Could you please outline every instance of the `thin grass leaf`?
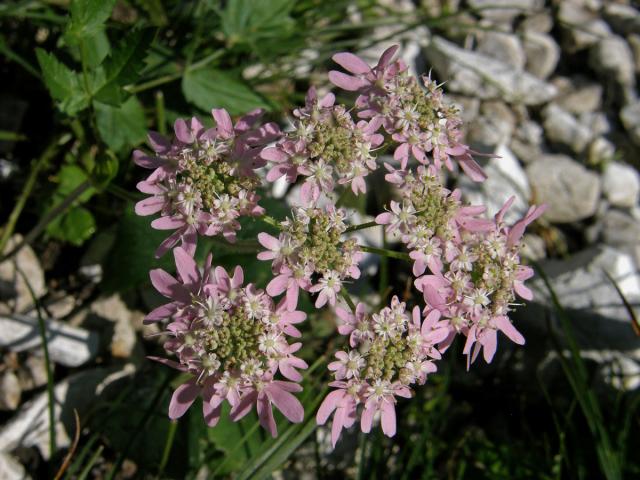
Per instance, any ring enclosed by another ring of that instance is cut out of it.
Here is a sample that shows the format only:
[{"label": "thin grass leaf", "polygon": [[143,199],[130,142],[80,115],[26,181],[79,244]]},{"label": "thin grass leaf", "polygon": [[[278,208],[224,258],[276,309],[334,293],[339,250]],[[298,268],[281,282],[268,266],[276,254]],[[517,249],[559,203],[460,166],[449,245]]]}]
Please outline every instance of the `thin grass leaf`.
[{"label": "thin grass leaf", "polygon": [[77,480],[84,480],[88,477],[91,472],[91,470],[100,457],[105,446],[100,445],[94,453],[87,464],[81,472]]},{"label": "thin grass leaf", "polygon": [[602,269],[603,272],[608,279],[613,285],[625,308],[631,320],[633,330],[636,335],[640,337],[640,321],[637,316],[632,306],[623,293],[621,289],[615,279],[604,269]]}]

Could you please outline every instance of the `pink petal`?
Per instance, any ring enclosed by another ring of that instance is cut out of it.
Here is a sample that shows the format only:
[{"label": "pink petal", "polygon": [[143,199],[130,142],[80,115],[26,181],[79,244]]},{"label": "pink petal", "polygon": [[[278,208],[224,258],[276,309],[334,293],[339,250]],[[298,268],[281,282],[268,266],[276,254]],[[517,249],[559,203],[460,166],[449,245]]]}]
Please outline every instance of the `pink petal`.
[{"label": "pink petal", "polygon": [[487,177],[484,171],[476,161],[468,154],[463,156],[456,158],[460,165],[462,169],[473,181],[477,182],[481,182],[486,181]]},{"label": "pink petal", "polygon": [[388,65],[395,54],[399,47],[399,45],[394,45],[385,50],[381,56],[377,65],[378,68],[382,68]]},{"label": "pink petal", "polygon": [[200,388],[194,381],[190,381],[179,386],[174,392],[171,399],[169,407],[169,417],[174,420],[184,415],[197,397],[200,392]]},{"label": "pink petal", "polygon": [[276,162],[280,163],[285,161],[288,159],[288,155],[277,147],[269,147],[262,150],[260,154],[261,158],[268,161]]},{"label": "pink petal", "polygon": [[192,286],[197,285],[200,281],[200,275],[195,261],[182,247],[178,247],[173,250],[176,266],[179,274],[184,284]]},{"label": "pink petal", "polygon": [[368,85],[367,81],[336,71],[330,71],[328,76],[331,82],[338,87],[348,91],[356,91]]},{"label": "pink petal", "polygon": [[206,424],[210,427],[216,426],[220,418],[222,407],[220,404],[214,406],[207,401],[203,401],[203,416]]},{"label": "pink petal", "polygon": [[357,74],[363,74],[368,73],[372,70],[367,63],[357,56],[351,53],[347,52],[341,52],[343,53],[338,53],[332,56],[333,61],[340,65],[346,70],[352,73]]},{"label": "pink petal", "polygon": [[150,279],[153,286],[164,296],[169,298],[173,298],[173,296],[178,289],[178,288],[182,286],[176,279],[165,271],[161,269],[155,269],[150,271]]},{"label": "pink petal", "polygon": [[392,402],[388,401],[384,401],[382,405],[381,421],[382,429],[385,435],[391,437],[395,435],[396,431],[396,419],[395,408]]},{"label": "pink petal", "polygon": [[261,245],[270,250],[278,250],[280,246],[280,242],[276,238],[269,234],[264,232],[258,233],[258,240]]},{"label": "pink petal", "polygon": [[261,425],[275,438],[277,435],[277,429],[273,415],[271,404],[268,399],[266,395],[258,396],[258,400],[256,406],[259,419]]},{"label": "pink petal", "polygon": [[267,293],[271,296],[274,297],[281,294],[286,290],[289,283],[290,276],[283,274],[275,277],[270,281],[266,288]]},{"label": "pink petal", "polygon": [[212,109],[212,115],[216,122],[218,129],[224,136],[226,138],[233,136],[233,125],[230,117],[228,113],[225,109]]},{"label": "pink petal", "polygon": [[368,406],[364,408],[361,417],[361,431],[368,434],[371,430],[373,419],[375,413],[375,409]]},{"label": "pink petal", "polygon": [[135,150],[133,153],[133,159],[136,164],[144,168],[153,169],[157,168],[161,166],[165,163],[162,159],[154,156],[150,156],[144,152],[140,150]]},{"label": "pink petal", "polygon": [[177,139],[181,142],[186,144],[190,144],[194,142],[194,137],[189,127],[184,119],[177,119],[174,124],[174,128]]},{"label": "pink petal", "polygon": [[345,423],[346,412],[344,407],[340,407],[336,409],[336,413],[334,416],[332,425],[331,434],[332,447],[334,448],[340,436],[343,427]]},{"label": "pink petal", "polygon": [[143,321],[143,323],[147,324],[158,321],[161,321],[171,317],[176,313],[177,307],[174,303],[167,303],[169,304],[162,305],[156,308],[146,315]]},{"label": "pink petal", "polygon": [[509,319],[505,316],[500,316],[493,319],[496,326],[511,340],[515,343],[521,345],[525,345],[525,339],[522,334],[518,331]]},{"label": "pink petal", "polygon": [[140,201],[136,203],[135,208],[135,213],[140,216],[145,216],[154,214],[160,211],[164,207],[165,203],[164,198],[157,196],[149,197]]},{"label": "pink petal", "polygon": [[184,218],[175,216],[169,217],[170,216],[165,216],[155,219],[151,224],[152,228],[160,230],[171,230],[179,228],[185,225]]},{"label": "pink petal", "polygon": [[377,224],[384,225],[391,223],[393,219],[393,215],[389,212],[385,212],[376,216],[375,221]]},{"label": "pink petal", "polygon": [[326,396],[319,408],[316,417],[316,421],[318,425],[322,425],[326,423],[327,420],[345,396],[345,391],[341,389],[330,392],[327,396]]},{"label": "pink petal", "polygon": [[301,423],[304,417],[304,410],[302,405],[296,397],[290,393],[275,386],[271,385],[265,388],[265,391],[270,399],[276,407],[287,419],[294,423]]}]

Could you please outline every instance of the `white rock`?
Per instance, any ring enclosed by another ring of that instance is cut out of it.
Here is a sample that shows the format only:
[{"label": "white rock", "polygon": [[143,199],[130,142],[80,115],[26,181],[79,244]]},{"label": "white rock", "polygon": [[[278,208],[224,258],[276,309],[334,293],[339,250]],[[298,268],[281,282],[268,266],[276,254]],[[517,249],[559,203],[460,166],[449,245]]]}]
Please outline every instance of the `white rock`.
[{"label": "white rock", "polygon": [[[91,360],[96,356],[98,351],[99,339],[96,333],[51,320],[46,320],[47,342],[51,361],[70,367],[77,367]],[[17,314],[10,316],[0,315],[0,347],[6,348],[12,351],[19,352],[39,348],[41,344],[38,325],[38,320],[32,317]]]},{"label": "white rock", "polygon": [[521,70],[525,64],[525,53],[519,38],[516,35],[493,31],[495,32],[482,32],[479,36],[476,52],[483,54],[498,60],[517,69]]},{"label": "white rock", "polygon": [[633,54],[625,39],[614,35],[612,35],[594,44],[590,50],[589,61],[591,67],[607,81],[614,80],[614,82],[623,87],[631,87],[635,85],[635,68]]},{"label": "white rock", "polygon": [[117,358],[128,358],[131,354],[136,344],[136,335],[132,320],[132,316],[131,312],[118,295],[116,294],[109,297],[102,298],[92,303],[90,310],[93,314],[114,324],[114,333],[112,338],[110,347],[112,355]]},{"label": "white rock", "polygon": [[24,466],[20,463],[8,453],[0,451],[0,480],[30,480],[32,477],[26,473]]},{"label": "white rock", "polygon": [[[0,300],[0,314],[4,314],[24,311],[33,305],[32,296],[23,277],[27,278],[36,298],[42,297],[47,292],[43,271],[39,261],[31,247],[25,246],[13,257],[0,264]],[[6,245],[4,253],[8,253],[23,240],[22,235],[14,234]],[[24,276],[18,272],[23,271]]]},{"label": "white rock", "polygon": [[595,214],[600,196],[601,186],[600,177],[567,156],[561,155],[544,155],[538,160],[528,165],[526,170],[529,181],[537,202],[549,204],[544,216],[550,222],[564,223],[578,221],[589,217]]},{"label": "white rock", "polygon": [[608,2],[605,6],[603,11],[605,19],[617,33],[623,35],[635,33],[636,34],[640,33],[640,11],[629,5],[625,5],[617,3],[612,3]]},{"label": "white rock", "polygon": [[9,370],[7,370],[0,374],[0,410],[15,410],[19,405],[21,397],[21,390],[19,380],[15,373]]},{"label": "white rock", "polygon": [[612,161],[615,155],[615,145],[607,139],[603,137],[598,137],[590,144],[588,152],[588,160],[590,165],[595,166],[599,166]]},{"label": "white rock", "polygon": [[425,53],[437,72],[447,81],[447,88],[451,91],[478,97],[482,99],[499,99],[511,103],[522,103],[526,105],[536,105],[547,102],[557,94],[555,87],[538,79],[529,73],[516,69],[511,66],[487,56],[466,50],[440,37],[434,36]]},{"label": "white rock", "polygon": [[487,101],[482,104],[479,117],[470,123],[467,138],[468,143],[475,149],[484,152],[493,152],[496,146],[509,143],[515,127],[516,121],[515,117],[513,113],[506,104],[498,101]]},{"label": "white rock", "polygon": [[543,128],[537,123],[531,120],[524,120],[518,124],[510,146],[513,151],[519,159],[526,163],[530,163],[538,159],[542,154],[541,146],[543,139]]},{"label": "white rock", "polygon": [[620,115],[621,120],[631,139],[636,145],[640,146],[640,101],[626,106],[621,110]]},{"label": "white rock", "polygon": [[617,162],[612,162],[604,169],[603,180],[603,192],[612,205],[620,207],[634,207],[638,202],[640,191],[640,176],[634,167]]},{"label": "white rock", "polygon": [[[593,112],[601,108],[603,90],[602,85],[597,83],[590,83],[580,79],[570,79],[563,77],[558,77],[556,85],[559,89],[560,93],[556,101],[559,106],[568,112],[575,114],[580,114]],[[559,86],[561,82],[563,85]]]},{"label": "white rock", "polygon": [[[56,438],[58,448],[64,448],[69,446],[70,442],[69,432],[73,432],[75,428],[72,409],[77,409],[81,418],[89,407],[95,404],[97,398],[110,384],[119,379],[132,374],[135,370],[130,364],[120,370],[99,368],[85,371],[70,376],[53,387],[55,400],[54,411]],[[47,392],[43,392],[23,405],[20,409],[0,430],[0,451],[10,451],[20,446],[25,447],[37,447],[45,459],[49,459],[51,455],[49,444],[49,421]]]},{"label": "white rock", "polygon": [[526,174],[515,156],[506,146],[502,145],[497,148],[495,153],[501,158],[492,158],[488,161],[487,165],[483,167],[488,177],[486,181],[481,183],[473,182],[465,176],[459,177],[459,185],[465,197],[473,204],[486,204],[489,215],[495,214],[511,196],[515,196],[514,203],[507,213],[505,219],[508,223],[513,222],[523,217],[529,207],[528,203],[531,193]]},{"label": "white rock", "polygon": [[558,22],[563,32],[566,39],[566,47],[569,52],[575,52],[586,48],[606,38],[611,34],[611,30],[606,22],[599,18],[598,14],[590,11],[578,2],[567,0],[559,1],[558,16]]},{"label": "white rock", "polygon": [[483,18],[494,21],[498,23],[511,23],[518,15],[525,15],[540,9],[545,3],[540,0],[468,0],[469,6],[475,9]]},{"label": "white rock", "polygon": [[551,36],[543,33],[533,32],[527,32],[524,37],[523,44],[526,55],[526,70],[541,79],[546,79],[555,71],[560,55],[560,48]]},{"label": "white rock", "polygon": [[627,41],[632,52],[634,60],[636,74],[640,73],[640,34],[632,34],[627,36]]},{"label": "white rock", "polygon": [[604,242],[609,245],[621,247],[640,245],[640,222],[624,212],[612,209],[606,212],[602,219],[602,234]]},{"label": "white rock", "polygon": [[[550,279],[555,292],[564,308],[570,310],[578,321],[573,323],[582,345],[586,348],[613,349],[625,351],[640,351],[636,337],[631,326],[631,319],[612,283],[605,275],[605,270],[613,279],[639,316],[638,306],[640,299],[640,276],[631,255],[611,247],[602,246],[589,249],[575,254],[567,260],[543,260],[541,266]],[[550,296],[541,278],[535,278],[527,284],[535,293],[535,302],[551,307]],[[530,315],[537,316],[536,311],[531,311]]]},{"label": "white rock", "polygon": [[592,134],[589,128],[581,124],[576,117],[567,112],[554,103],[551,103],[542,111],[544,128],[547,138],[553,142],[568,146],[574,153],[582,153],[592,139]]}]

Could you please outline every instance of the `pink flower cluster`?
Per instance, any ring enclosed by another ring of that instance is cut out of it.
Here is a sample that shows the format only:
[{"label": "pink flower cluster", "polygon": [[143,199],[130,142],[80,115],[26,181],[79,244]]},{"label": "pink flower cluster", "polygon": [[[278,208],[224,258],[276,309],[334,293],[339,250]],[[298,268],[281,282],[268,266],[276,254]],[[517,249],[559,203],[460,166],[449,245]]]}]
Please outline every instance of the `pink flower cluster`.
[{"label": "pink flower cluster", "polygon": [[194,253],[198,234],[212,236],[221,234],[229,241],[233,242],[240,225],[237,218],[244,215],[257,216],[264,213],[264,209],[258,205],[259,196],[254,192],[260,182],[253,170],[265,164],[260,155],[263,146],[279,137],[280,131],[276,124],[270,123],[258,128],[252,128],[263,113],[258,109],[243,117],[234,125],[225,109],[213,109],[212,114],[216,124],[216,128],[206,129],[195,116],[190,122],[180,119],[175,122],[175,137],[170,140],[154,132],[149,133],[149,141],[154,151],[152,155],[139,150],[134,152],[134,161],[140,166],[154,170],[146,180],[138,183],[137,188],[150,196],[136,204],[135,210],[138,215],[149,215],[160,213],[160,217],[152,222],[151,227],[162,230],[176,230],[157,249],[156,256],[162,256],[179,242],[189,252]]},{"label": "pink flower cluster", "polygon": [[377,133],[381,123],[377,118],[369,122],[362,120],[356,123],[352,118],[348,109],[343,105],[334,105],[335,97],[330,93],[320,100],[313,86],[307,94],[305,107],[293,111],[295,119],[293,132],[285,133],[276,146],[264,149],[261,157],[273,163],[267,177],[267,181],[274,181],[284,176],[289,183],[294,183],[299,176],[304,177],[301,193],[303,201],[308,204],[317,201],[321,192],[332,192],[336,184],[350,184],[354,194],[367,192],[364,177],[377,168],[374,150],[382,144],[383,136]]},{"label": "pink flower cluster", "polygon": [[[304,107],[294,110],[293,130],[283,133],[273,123],[254,128],[261,112],[252,112],[233,125],[226,110],[213,109],[216,128],[205,129],[197,119],[175,122],[175,139],[166,139],[152,132],[148,137],[155,153],[134,152],[136,164],[155,170],[137,188],[151,196],[135,205],[138,215],[161,214],[152,224],[153,228],[175,230],[159,247],[157,256],[173,248],[178,273],[176,278],[161,269],[151,271],[151,282],[170,302],[151,311],[146,322],[167,320],[165,349],[178,360],[155,359],[192,375],[173,393],[169,413],[171,418],[181,417],[197,397],[202,397],[205,421],[211,426],[217,424],[224,400],[230,404],[232,420],[243,418],[255,404],[261,424],[275,437],[274,405],[291,422],[301,422],[305,412],[296,397],[306,363],[294,355],[303,345],[287,341],[302,334],[296,327],[307,316],[297,309],[300,290],[316,295],[315,308],[335,307],[340,333],[348,338],[348,347],[338,351],[328,367],[334,376],[333,389],[322,403],[315,419],[322,425],[333,415],[332,440],[334,447],[342,431],[359,421],[362,432],[369,432],[378,416],[386,436],[396,434],[396,397],[410,397],[415,384],[422,385],[458,334],[464,336],[468,367],[481,352],[488,363],[496,352],[499,330],[518,345],[525,340],[508,318],[518,296],[530,301],[532,294],[523,284],[534,272],[520,261],[519,250],[524,229],[544,212],[544,207],[533,207],[514,225],[505,225],[504,216],[514,199],[510,199],[492,220],[485,217],[485,206],[464,205],[459,190],[449,190],[442,182],[442,169],[460,168],[477,182],[487,178],[461,139],[461,122],[456,109],[445,104],[441,88],[429,77],[422,77],[422,86],[401,61],[392,59],[398,47],[388,48],[373,68],[352,53],[338,53],[332,58],[349,73],[333,71],[328,76],[334,85],[357,94],[354,109],[336,104],[333,93],[319,98],[314,88],[309,89]],[[366,192],[365,178],[381,165],[375,154],[384,148],[393,150],[394,164],[385,163],[387,181],[398,195],[375,220],[408,249],[415,285],[425,302],[410,309],[396,297],[377,313],[369,313],[361,302],[350,313],[337,304],[341,295],[351,304],[344,284],[359,277],[364,248],[348,237],[347,211],[321,198],[340,188],[359,194]],[[264,292],[251,283],[243,287],[243,269],[237,266],[232,276],[209,260],[200,273],[193,258],[197,235],[221,235],[234,242],[241,215],[260,217],[278,228],[278,234],[258,233],[257,240],[266,249],[258,253],[259,260],[270,261],[273,275]],[[266,181],[301,182],[301,205],[293,206],[291,216],[278,223],[263,215],[256,189],[260,182],[255,169],[267,166]]]},{"label": "pink flower cluster", "polygon": [[[260,260],[272,260],[272,270],[275,276],[266,289],[270,295],[276,296],[286,292],[285,301],[289,308],[294,308],[297,303],[299,289],[318,294],[315,305],[318,309],[326,304],[335,305],[337,296],[342,288],[345,279],[356,279],[360,277],[358,265],[362,255],[355,239],[341,241],[341,236],[348,227],[344,222],[346,211],[331,206],[323,207],[295,208],[292,216],[279,224],[281,232],[278,239],[265,232],[258,234],[258,241],[268,250],[257,255]],[[314,273],[319,278],[314,285],[313,281]]]},{"label": "pink flower cluster", "polygon": [[[169,415],[172,420],[181,417],[198,396],[202,397],[204,419],[209,426],[215,426],[219,420],[223,402],[227,401],[231,405],[230,418],[235,421],[247,415],[255,404],[261,425],[275,437],[277,432],[272,410],[272,404],[291,422],[301,422],[304,415],[303,407],[292,393],[301,391],[302,376],[297,369],[307,369],[307,364],[293,354],[301,348],[301,343],[288,344],[287,336],[300,337],[301,333],[295,326],[306,318],[306,313],[285,308],[282,302],[276,304],[269,295],[250,284],[243,287],[244,277],[242,268],[238,266],[231,277],[222,267],[211,269],[211,256],[208,260],[203,273],[199,271],[193,258],[181,246],[173,249],[178,275],[177,279],[159,268],[150,272],[152,285],[171,302],[154,309],[145,319],[146,323],[171,318],[165,332],[169,337],[163,347],[177,358],[177,362],[159,358],[154,359],[192,375],[191,379],[176,389],[170,402]],[[278,373],[287,380],[277,379]]]},{"label": "pink flower cluster", "polygon": [[348,336],[350,349],[335,353],[336,360],[328,365],[336,380],[329,384],[335,388],[324,400],[317,413],[317,424],[324,424],[333,413],[332,433],[331,437],[334,448],[343,428],[352,426],[358,418],[358,406],[363,405],[360,421],[361,430],[366,433],[370,432],[375,414],[380,414],[382,429],[386,435],[393,436],[396,431],[395,405],[397,396],[408,398],[412,397],[411,384],[425,384],[427,375],[437,370],[434,360],[441,358],[436,346],[450,334],[446,322],[439,321],[438,311],[433,311],[422,321],[420,308],[416,306],[411,313],[407,312],[405,303],[393,297],[389,306],[372,315],[367,314],[362,303],[358,304],[353,314],[341,308],[336,308],[336,313],[344,323],[339,328],[340,334]]}]

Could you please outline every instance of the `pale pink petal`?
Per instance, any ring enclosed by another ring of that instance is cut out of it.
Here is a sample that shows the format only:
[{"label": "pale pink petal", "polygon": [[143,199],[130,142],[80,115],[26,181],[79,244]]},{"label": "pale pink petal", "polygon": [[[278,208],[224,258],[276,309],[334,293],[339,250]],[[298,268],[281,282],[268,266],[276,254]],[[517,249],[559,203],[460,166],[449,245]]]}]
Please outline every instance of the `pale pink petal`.
[{"label": "pale pink petal", "polygon": [[195,139],[189,127],[184,119],[177,119],[174,124],[174,128],[177,139],[181,142],[185,144],[189,144],[193,143]]},{"label": "pale pink petal", "polygon": [[367,81],[336,71],[329,71],[329,78],[332,83],[338,87],[348,91],[356,91],[368,85]]},{"label": "pale pink petal", "polygon": [[230,117],[228,113],[225,109],[212,109],[212,115],[215,120],[217,125],[218,131],[222,133],[225,138],[233,137],[233,125]]},{"label": "pale pink petal", "polygon": [[298,399],[295,396],[288,392],[272,385],[268,385],[264,390],[270,399],[279,411],[289,420],[294,423],[301,423],[304,417],[304,410],[302,405]]},{"label": "pale pink petal", "polygon": [[326,396],[319,408],[316,417],[316,421],[318,425],[322,425],[326,423],[327,420],[345,396],[345,391],[341,389],[330,392],[327,396]]},{"label": "pale pink petal", "polygon": [[363,74],[368,73],[372,70],[367,63],[357,56],[351,53],[347,52],[342,52],[336,54],[332,56],[333,61],[340,65],[346,70],[352,73],[357,74]]},{"label": "pale pink petal", "polygon": [[171,399],[169,407],[169,417],[174,420],[184,415],[200,393],[200,388],[194,381],[190,381],[179,386],[174,392]]},{"label": "pale pink petal", "polygon": [[156,196],[141,200],[135,204],[135,213],[140,216],[145,216],[154,214],[162,210],[165,204],[164,198]]},{"label": "pale pink petal", "polygon": [[173,250],[176,266],[180,277],[185,285],[197,285],[200,281],[200,274],[195,261],[192,256],[187,253],[182,247],[178,247]]},{"label": "pale pink petal", "polygon": [[391,437],[395,435],[396,431],[396,419],[395,408],[392,402],[388,401],[384,401],[382,404],[381,423],[382,429],[385,435]]},{"label": "pale pink petal", "polygon": [[499,316],[492,319],[496,326],[498,328],[511,340],[515,343],[521,345],[525,345],[525,339],[521,333],[517,330],[508,317],[504,316]]}]

